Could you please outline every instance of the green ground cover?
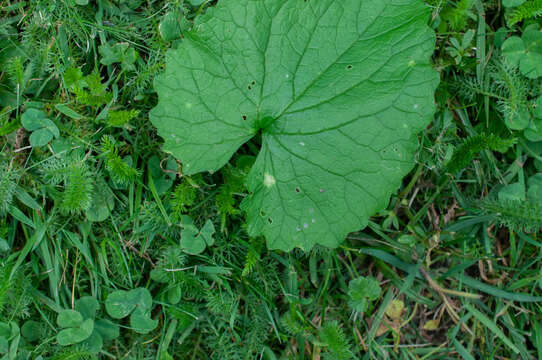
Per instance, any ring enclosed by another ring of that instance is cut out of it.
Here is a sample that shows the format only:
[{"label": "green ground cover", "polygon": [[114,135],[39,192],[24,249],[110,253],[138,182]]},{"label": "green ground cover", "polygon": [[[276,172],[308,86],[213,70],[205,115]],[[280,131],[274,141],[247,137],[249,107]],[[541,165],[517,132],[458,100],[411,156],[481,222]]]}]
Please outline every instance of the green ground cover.
[{"label": "green ground cover", "polygon": [[[275,77],[274,67],[257,68],[264,57],[249,50],[270,35],[271,23],[286,25],[315,44],[325,43],[339,27],[304,33],[321,5],[340,6],[329,0],[262,0],[245,12],[247,0],[144,0],[0,1],[0,359],[487,359],[542,359],[542,85],[542,1],[538,0],[343,0],[349,14],[360,3],[368,20],[384,4],[393,4],[405,12],[385,11],[373,19],[379,32],[401,42],[419,76],[403,81],[416,87],[420,103],[399,102],[423,117],[405,131],[379,133],[381,137],[406,136],[405,144],[390,151],[409,159],[404,166],[379,175],[397,186],[383,186],[368,175],[375,169],[344,162],[360,150],[346,143],[376,129],[365,125],[316,142],[295,139],[295,145],[309,150],[293,168],[298,180],[313,170],[306,163],[335,161],[316,176],[328,182],[323,186],[301,181],[282,204],[271,190],[292,170],[281,156],[273,172],[257,155],[277,143],[286,143],[292,129],[279,121],[291,111],[312,119],[316,100],[329,95],[320,89],[336,85],[341,73],[301,92],[296,102],[285,102],[290,72]],[[237,145],[212,152],[167,138],[171,132],[184,142],[199,143],[228,133],[216,125],[186,128],[182,121],[200,121],[199,115],[166,123],[162,118],[188,103],[189,91],[203,103],[214,104],[222,120],[240,108],[243,112],[231,122],[245,131]],[[397,85],[351,84],[343,77],[344,88],[318,112],[333,120],[333,114],[362,116],[359,104],[379,110],[372,96],[391,93]],[[292,201],[309,189],[327,196],[331,207],[314,210],[314,222],[278,220],[283,213],[298,215]],[[371,191],[343,193],[344,182],[327,180],[327,173],[348,174],[357,171]],[[355,77],[373,65],[355,62],[367,49],[386,45],[375,42],[357,52],[340,70]],[[266,56],[286,64],[296,57],[296,43],[287,52],[284,40]],[[290,16],[263,14],[262,4],[284,5]],[[257,25],[253,39],[240,33],[241,18]],[[234,64],[248,58],[243,68],[227,74],[220,63]],[[377,113],[391,123],[404,115]],[[344,48],[348,34],[343,32],[334,45]],[[406,31],[390,20],[404,16]],[[291,156],[301,151],[287,144],[283,147]],[[281,114],[275,119],[267,118],[262,109]],[[307,62],[309,68],[326,56],[320,55]],[[247,80],[239,95],[230,90]],[[393,69],[401,57],[390,57],[389,67]],[[235,28],[232,41],[221,41]],[[375,165],[389,170],[391,165],[383,162]],[[359,207],[344,205],[354,198]],[[198,73],[192,84],[187,75]],[[200,72],[199,63],[211,64]],[[343,95],[359,88],[353,97]],[[240,45],[245,52],[230,51]],[[303,59],[293,64],[303,69]]]}]

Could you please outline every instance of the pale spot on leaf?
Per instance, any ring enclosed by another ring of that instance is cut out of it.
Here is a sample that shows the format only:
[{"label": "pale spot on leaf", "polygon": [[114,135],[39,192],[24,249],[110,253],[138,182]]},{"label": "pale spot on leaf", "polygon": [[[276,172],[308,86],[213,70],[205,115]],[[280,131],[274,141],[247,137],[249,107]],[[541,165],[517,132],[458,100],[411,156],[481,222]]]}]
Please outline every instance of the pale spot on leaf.
[{"label": "pale spot on leaf", "polygon": [[269,188],[270,187],[275,185],[276,183],[276,182],[275,178],[271,175],[267,173],[265,173],[264,176],[264,185]]}]

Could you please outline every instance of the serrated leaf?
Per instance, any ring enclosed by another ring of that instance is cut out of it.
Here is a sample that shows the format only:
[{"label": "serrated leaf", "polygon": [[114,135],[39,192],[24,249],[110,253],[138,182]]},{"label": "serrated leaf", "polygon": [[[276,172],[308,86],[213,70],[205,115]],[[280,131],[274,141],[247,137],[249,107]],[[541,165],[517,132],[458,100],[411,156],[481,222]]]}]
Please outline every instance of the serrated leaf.
[{"label": "serrated leaf", "polygon": [[355,311],[360,313],[364,313],[367,309],[369,301],[377,299],[379,297],[381,290],[380,286],[378,282],[375,278],[371,277],[359,277],[350,281],[349,286],[348,294],[349,298],[348,305]]},{"label": "serrated leaf", "polygon": [[195,21],[194,30],[186,33],[178,48],[168,53],[166,71],[156,79],[155,87],[159,95],[159,104],[150,114],[151,120],[165,140],[164,149],[182,161],[184,174],[219,170],[243,144],[261,132],[261,151],[247,178],[248,195],[241,205],[248,215],[248,231],[251,236],[265,235],[269,248],[287,250],[297,246],[308,250],[316,243],[335,248],[348,233],[365,227],[369,217],[386,206],[390,196],[413,165],[413,153],[417,147],[416,134],[428,124],[434,111],[433,93],[439,78],[428,63],[434,47],[435,35],[426,25],[429,10],[421,0],[326,0],[312,1],[282,0],[221,0],[216,7]]},{"label": "serrated leaf", "polygon": [[403,315],[403,312],[405,308],[404,302],[400,300],[397,299],[390,302],[386,310],[386,315],[391,319],[397,321],[401,320]]}]

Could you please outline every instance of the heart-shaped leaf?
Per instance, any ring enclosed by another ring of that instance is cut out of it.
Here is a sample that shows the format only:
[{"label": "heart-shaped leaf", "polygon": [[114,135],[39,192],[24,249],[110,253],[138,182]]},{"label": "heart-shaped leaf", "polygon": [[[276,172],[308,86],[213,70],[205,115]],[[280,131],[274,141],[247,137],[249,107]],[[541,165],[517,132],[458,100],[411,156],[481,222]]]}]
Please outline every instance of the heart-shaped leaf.
[{"label": "heart-shaped leaf", "polygon": [[153,320],[150,316],[150,312],[141,310],[141,308],[137,308],[132,314],[130,318],[130,324],[134,331],[141,334],[145,334],[153,330],[158,324],[158,320]]},{"label": "heart-shaped leaf", "polygon": [[181,225],[183,229],[181,233],[181,247],[186,253],[194,255],[202,253],[206,247],[214,244],[213,234],[216,232],[212,221],[207,220],[202,229],[198,230],[194,224],[192,218],[184,214],[181,219]]},{"label": "heart-shaped leaf", "polygon": [[94,319],[99,308],[98,301],[94,297],[90,296],[85,296],[78,299],[75,303],[75,308],[82,316],[84,320],[90,318]]},{"label": "heart-shaped leaf", "polygon": [[60,327],[64,328],[71,327],[75,327],[79,325],[84,321],[83,316],[79,312],[75,310],[67,309],[68,310],[64,310],[59,313],[57,319],[57,323]]},{"label": "heart-shaped leaf", "polygon": [[434,112],[433,94],[439,77],[429,64],[435,41],[434,32],[426,25],[431,10],[420,0],[311,0],[220,0],[217,6],[196,20],[192,31],[186,33],[178,48],[168,53],[165,73],[157,77],[155,84],[160,103],[150,113],[151,120],[165,140],[164,149],[182,161],[184,173],[188,175],[205,171],[214,172],[224,166],[240,146],[261,132],[261,151],[247,178],[248,195],[241,205],[248,215],[248,231],[251,236],[265,235],[269,248],[287,250],[297,246],[308,250],[316,243],[335,248],[348,233],[365,227],[370,216],[386,207],[390,197],[413,166],[413,154],[417,147],[416,134],[428,124]]},{"label": "heart-shaped leaf", "polygon": [[100,319],[95,322],[95,329],[101,336],[105,341],[116,339],[119,335],[120,334],[118,325],[117,325],[109,320],[105,319]]},{"label": "heart-shaped leaf", "polygon": [[70,327],[60,331],[57,335],[57,340],[60,346],[65,346],[75,344],[83,341],[90,337],[94,329],[94,319],[87,319],[75,327]]},{"label": "heart-shaped leaf", "polygon": [[542,76],[542,33],[539,29],[538,25],[534,24],[527,27],[524,31],[521,38],[513,36],[508,39],[503,43],[502,48],[503,54],[508,61],[514,65],[518,66],[522,74],[533,79]]},{"label": "heart-shaped leaf", "polygon": [[149,291],[145,288],[137,288],[129,291],[119,290],[110,294],[106,300],[105,305],[107,313],[112,317],[116,319],[121,319],[136,311],[139,313],[148,313],[152,307],[152,297]]},{"label": "heart-shaped leaf", "polygon": [[29,138],[30,146],[37,147],[44,146],[54,138],[60,137],[59,131],[55,123],[46,117],[46,114],[41,110],[30,108],[21,116],[21,123],[25,129],[32,132]]}]

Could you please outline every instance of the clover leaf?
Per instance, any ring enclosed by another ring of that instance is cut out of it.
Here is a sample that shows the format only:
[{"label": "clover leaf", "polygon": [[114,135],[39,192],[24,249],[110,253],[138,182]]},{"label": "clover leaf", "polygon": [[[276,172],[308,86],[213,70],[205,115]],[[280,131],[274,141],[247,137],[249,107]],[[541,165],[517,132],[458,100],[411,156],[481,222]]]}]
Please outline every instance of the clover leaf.
[{"label": "clover leaf", "polygon": [[542,76],[542,33],[536,23],[527,27],[524,31],[521,38],[517,36],[513,36],[509,38],[503,43],[502,48],[503,54],[508,61],[512,64],[519,67],[522,74],[529,78],[533,79]]},{"label": "clover leaf", "polygon": [[135,49],[125,42],[112,45],[106,44],[99,46],[98,50],[102,57],[100,62],[105,65],[111,65],[115,63],[121,63],[121,68],[126,71],[130,71],[135,69],[134,63],[135,63],[138,57],[138,54]]},{"label": "clover leaf", "polygon": [[138,333],[145,334],[153,330],[158,325],[158,321],[151,318],[150,313],[152,306],[152,297],[149,291],[144,288],[138,288],[128,291],[118,290],[110,294],[107,298],[105,304],[107,313],[112,317],[116,319],[121,319],[129,315],[131,327]]},{"label": "clover leaf", "polygon": [[363,313],[367,310],[370,300],[376,300],[380,296],[381,290],[380,286],[378,282],[375,278],[371,277],[358,277],[358,278],[351,280],[349,284],[348,297],[349,297],[348,304],[354,311],[359,313]]},{"label": "clover leaf", "polygon": [[37,147],[43,146],[50,142],[54,138],[59,138],[59,131],[54,122],[47,118],[45,113],[39,109],[30,108],[24,112],[21,118],[21,123],[26,130],[32,132],[29,138],[30,146]]},{"label": "clover leaf", "polygon": [[212,246],[214,242],[213,234],[216,232],[212,222],[208,219],[200,231],[194,224],[192,218],[184,214],[181,219],[181,224],[182,228],[181,235],[181,247],[183,251],[189,254],[196,255],[202,253],[207,246]]},{"label": "clover leaf", "polygon": [[177,48],[168,52],[165,72],[154,81],[160,103],[150,112],[150,119],[165,140],[164,149],[182,161],[184,174],[216,171],[226,164],[239,147],[253,138],[262,148],[246,180],[248,193],[241,206],[247,215],[249,236],[265,235],[270,249],[290,250],[295,247],[309,249],[316,243],[335,248],[348,233],[365,227],[370,216],[387,206],[390,197],[413,166],[413,154],[417,148],[416,134],[430,122],[435,108],[433,97],[439,76],[429,65],[435,42],[435,33],[426,25],[430,10],[421,0],[327,0],[309,1],[287,0],[220,0],[216,6],[197,18],[192,31],[187,32]]},{"label": "clover leaf", "polygon": [[61,311],[58,315],[57,320],[57,324],[63,329],[57,335],[57,340],[60,345],[65,346],[79,344],[87,349],[91,353],[97,354],[102,348],[104,341],[112,340],[119,336],[119,326],[106,319],[100,319],[96,320],[96,315],[100,307],[98,301],[93,297],[89,296],[85,296],[75,301],[75,309],[69,309]]},{"label": "clover leaf", "polygon": [[57,323],[62,329],[57,335],[57,340],[60,346],[65,346],[75,344],[82,342],[90,337],[94,329],[94,319],[89,319],[83,320],[83,316],[77,311],[68,309],[60,312],[57,318]]}]

